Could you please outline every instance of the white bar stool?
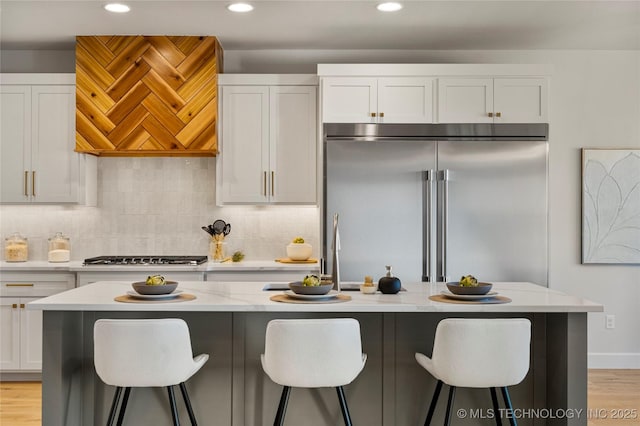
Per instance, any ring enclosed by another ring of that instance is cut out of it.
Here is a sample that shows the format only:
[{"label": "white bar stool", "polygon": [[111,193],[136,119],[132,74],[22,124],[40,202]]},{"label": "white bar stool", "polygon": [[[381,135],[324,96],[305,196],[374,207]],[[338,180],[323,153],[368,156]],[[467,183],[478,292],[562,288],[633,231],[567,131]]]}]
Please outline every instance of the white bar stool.
[{"label": "white bar stool", "polygon": [[358,320],[347,318],[337,319],[314,319],[272,320],[267,324],[265,343],[265,350],[261,358],[263,369],[272,381],[284,387],[273,425],[283,425],[289,395],[292,387],[309,388],[332,387],[336,388],[344,421],[347,426],[352,425],[343,387],[354,380],[363,369],[366,361],[366,354],[362,353],[360,326]]},{"label": "white bar stool", "polygon": [[[438,380],[424,426],[430,425],[443,383],[450,385],[445,424],[450,424],[456,387],[490,388],[496,423],[501,426],[500,415],[496,393],[496,388],[500,387],[506,405],[512,411],[512,406],[507,387],[521,383],[529,369],[531,326],[530,320],[524,318],[502,319],[444,319],[437,325],[431,359],[421,353],[415,353],[416,361]],[[511,425],[516,425],[515,419],[510,417]]]},{"label": "white bar stool", "polygon": [[173,386],[179,384],[192,425],[197,425],[184,382],[197,372],[209,358],[209,354],[201,354],[193,358],[189,330],[186,322],[181,319],[146,319],[120,320],[100,319],[94,324],[94,361],[97,374],[106,385],[117,386],[107,423],[112,426],[123,387],[125,390],[116,425],[122,425],[131,387],[167,387],[174,426],[179,424],[179,420]]}]

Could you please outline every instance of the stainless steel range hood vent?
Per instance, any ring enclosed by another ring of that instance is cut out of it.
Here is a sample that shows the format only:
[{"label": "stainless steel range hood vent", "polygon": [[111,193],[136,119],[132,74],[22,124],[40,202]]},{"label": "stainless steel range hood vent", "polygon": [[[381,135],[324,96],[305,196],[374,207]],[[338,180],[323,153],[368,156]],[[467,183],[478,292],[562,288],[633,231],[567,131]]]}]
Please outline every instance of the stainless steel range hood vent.
[{"label": "stainless steel range hood vent", "polygon": [[407,140],[411,139],[430,140],[530,140],[544,141],[548,140],[548,133],[549,127],[548,123],[498,124],[472,123],[437,124],[375,124],[353,123],[325,123],[323,128],[324,140],[360,140],[364,141],[387,140]]}]

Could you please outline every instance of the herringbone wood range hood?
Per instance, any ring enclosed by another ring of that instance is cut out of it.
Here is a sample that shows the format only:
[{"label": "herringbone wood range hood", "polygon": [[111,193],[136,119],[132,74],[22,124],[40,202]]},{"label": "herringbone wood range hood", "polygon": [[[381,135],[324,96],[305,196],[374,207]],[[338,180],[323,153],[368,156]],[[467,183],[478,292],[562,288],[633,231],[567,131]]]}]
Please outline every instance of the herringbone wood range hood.
[{"label": "herringbone wood range hood", "polygon": [[105,156],[215,156],[217,152],[217,75],[222,69],[222,48],[215,37],[183,36],[77,36],[76,41],[76,151]]}]

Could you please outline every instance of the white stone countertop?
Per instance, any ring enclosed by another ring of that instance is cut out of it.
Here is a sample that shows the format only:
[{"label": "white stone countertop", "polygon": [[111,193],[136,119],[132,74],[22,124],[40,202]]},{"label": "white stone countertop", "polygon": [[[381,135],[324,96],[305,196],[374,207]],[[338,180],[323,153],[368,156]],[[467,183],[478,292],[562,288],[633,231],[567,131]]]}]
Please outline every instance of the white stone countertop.
[{"label": "white stone countertop", "polygon": [[198,272],[221,271],[235,272],[252,271],[306,271],[319,270],[319,263],[311,264],[297,264],[281,263],[274,260],[244,260],[240,262],[227,261],[223,263],[209,262],[194,266],[186,265],[98,265],[84,266],[82,261],[75,261],[55,263],[44,261],[8,262],[4,261],[0,262],[0,271],[5,272],[13,271],[17,272],[22,271],[26,272],[41,271],[96,272],[133,271],[194,271]]},{"label": "white stone countertop", "polygon": [[145,311],[202,312],[603,312],[603,305],[530,283],[518,282],[494,283],[494,290],[501,295],[511,298],[513,302],[502,304],[452,304],[431,301],[428,297],[442,292],[446,288],[443,283],[432,284],[422,283],[402,283],[407,290],[394,295],[377,293],[369,295],[354,291],[342,292],[352,297],[351,301],[340,303],[291,304],[271,301],[270,297],[283,291],[262,291],[266,283],[246,282],[211,282],[197,281],[181,282],[178,288],[198,298],[191,301],[168,303],[118,303],[113,299],[132,289],[129,282],[115,281],[100,281],[28,303],[28,309],[56,311]]}]

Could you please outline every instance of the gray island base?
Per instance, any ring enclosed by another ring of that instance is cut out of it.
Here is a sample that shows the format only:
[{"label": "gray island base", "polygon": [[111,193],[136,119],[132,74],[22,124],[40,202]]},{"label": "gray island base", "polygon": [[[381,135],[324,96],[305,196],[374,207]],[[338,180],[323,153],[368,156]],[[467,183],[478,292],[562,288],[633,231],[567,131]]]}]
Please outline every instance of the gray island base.
[{"label": "gray island base", "polygon": [[[28,309],[44,309],[43,352],[43,426],[105,424],[115,388],[103,384],[95,373],[93,362],[93,324],[99,318],[182,318],[189,324],[194,354],[209,353],[212,358],[186,383],[200,425],[272,425],[282,388],[265,376],[260,363],[266,325],[270,319],[281,318],[353,317],[360,321],[364,352],[369,356],[364,370],[345,390],[354,424],[397,426],[423,424],[436,381],[415,361],[414,352],[430,354],[437,322],[446,317],[524,317],[532,320],[531,367],[524,381],[510,389],[515,412],[502,411],[503,421],[515,414],[520,425],[587,425],[587,313],[603,311],[601,305],[528,283],[495,283],[494,289],[513,300],[509,304],[464,305],[433,302],[427,298],[444,290],[444,284],[404,283],[408,291],[395,295],[348,293],[354,298],[350,302],[333,304],[287,304],[270,301],[268,297],[278,293],[262,291],[263,283],[180,282],[181,290],[198,296],[195,301],[161,304],[119,303],[112,300],[130,289],[130,282],[99,282],[32,302]],[[343,424],[335,389],[295,389],[291,393],[285,424],[311,426]],[[132,389],[124,424],[170,424],[170,411],[165,388]],[[487,389],[457,389],[452,425],[494,425],[490,393]],[[443,423],[447,395],[442,392],[433,424]],[[178,398],[178,406],[183,423],[188,421],[186,410]],[[140,353],[140,357],[153,357],[154,353]],[[482,360],[470,360],[482,368]]]}]

